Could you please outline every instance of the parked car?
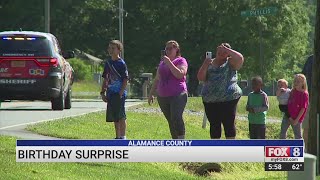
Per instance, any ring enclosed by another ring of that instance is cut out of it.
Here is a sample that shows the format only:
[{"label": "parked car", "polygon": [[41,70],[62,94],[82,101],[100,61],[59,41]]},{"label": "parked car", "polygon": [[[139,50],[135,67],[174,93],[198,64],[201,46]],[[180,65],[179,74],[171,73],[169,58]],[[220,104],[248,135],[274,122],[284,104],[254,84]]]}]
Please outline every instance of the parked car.
[{"label": "parked car", "polygon": [[51,106],[53,110],[71,109],[71,98],[73,79],[73,69],[66,59],[74,57],[74,53],[70,51],[63,53],[60,48],[57,38],[53,35],[49,33],[28,31],[8,31],[4,32],[0,32],[0,101],[7,100],[34,100],[51,101]]}]

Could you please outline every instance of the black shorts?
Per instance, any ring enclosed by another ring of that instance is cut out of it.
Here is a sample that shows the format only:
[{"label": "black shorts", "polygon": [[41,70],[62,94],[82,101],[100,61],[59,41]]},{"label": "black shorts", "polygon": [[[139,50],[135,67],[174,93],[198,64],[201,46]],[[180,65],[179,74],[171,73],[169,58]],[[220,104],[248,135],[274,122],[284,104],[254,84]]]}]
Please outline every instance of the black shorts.
[{"label": "black shorts", "polygon": [[120,98],[120,96],[117,92],[116,94],[113,94],[108,97],[107,108],[106,121],[109,122],[116,122],[120,120],[124,120],[126,119],[125,106],[125,97]]}]

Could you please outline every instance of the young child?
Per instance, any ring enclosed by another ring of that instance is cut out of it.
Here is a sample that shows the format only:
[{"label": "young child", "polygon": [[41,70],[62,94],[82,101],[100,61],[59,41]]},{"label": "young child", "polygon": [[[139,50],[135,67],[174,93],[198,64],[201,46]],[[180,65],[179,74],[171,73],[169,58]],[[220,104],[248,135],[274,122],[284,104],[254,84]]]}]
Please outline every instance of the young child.
[{"label": "young child", "polygon": [[287,118],[289,118],[288,105],[288,100],[290,95],[291,89],[288,88],[288,82],[284,79],[279,79],[277,83],[278,84],[278,88],[276,92],[277,99],[279,103],[279,107],[280,111],[284,113],[285,114]]},{"label": "young child", "polygon": [[301,139],[302,137],[301,133],[302,129],[301,124],[304,119],[306,111],[308,107],[309,103],[309,95],[307,89],[306,77],[302,74],[296,74],[294,78],[294,81],[292,91],[291,91],[288,103],[288,109],[290,117],[288,118],[283,118],[281,126],[281,130],[280,139],[286,139],[287,131],[290,124],[293,130],[295,139]]},{"label": "young child", "polygon": [[109,42],[108,52],[112,59],[107,60],[105,64],[104,70],[102,76],[104,78],[101,91],[100,93],[104,102],[107,102],[106,122],[114,122],[115,127],[116,139],[126,139],[126,124],[125,101],[127,93],[126,89],[128,78],[128,72],[127,67],[124,60],[120,56],[120,52],[122,51],[123,47],[122,43],[118,40],[113,40]]},{"label": "young child", "polygon": [[266,114],[269,107],[268,97],[266,93],[262,90],[263,82],[261,77],[257,76],[257,77],[252,78],[252,88],[253,92],[249,93],[247,102],[246,109],[249,113],[248,115],[249,125],[249,129],[250,139],[265,139],[266,121]]}]

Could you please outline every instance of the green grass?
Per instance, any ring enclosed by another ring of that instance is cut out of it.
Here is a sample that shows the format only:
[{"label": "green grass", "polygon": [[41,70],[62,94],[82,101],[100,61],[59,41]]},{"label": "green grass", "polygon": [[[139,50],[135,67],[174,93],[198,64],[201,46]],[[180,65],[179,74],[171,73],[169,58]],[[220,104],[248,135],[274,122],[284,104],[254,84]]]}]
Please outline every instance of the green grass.
[{"label": "green grass", "polygon": [[74,85],[73,83],[72,87],[73,92],[95,92],[99,93],[101,89],[101,86],[96,82],[92,80],[93,81],[86,80],[88,81],[74,82]]},{"label": "green grass", "polygon": [[[211,173],[209,177],[194,176],[193,171],[184,169],[185,163],[15,163],[15,138],[3,136],[0,136],[1,147],[0,148],[0,167],[1,165],[0,175],[1,179],[101,179],[220,179],[228,180],[235,179],[239,180],[244,179],[286,179],[286,172],[264,172],[264,163],[220,163],[223,172],[217,173]],[[64,138],[77,139],[114,139],[114,128],[112,123],[105,123],[105,112],[97,112],[77,117],[69,118],[28,126],[28,130],[45,135]],[[127,137],[131,139],[170,139],[170,135],[168,126],[164,116],[160,113],[136,113],[129,111],[127,114],[128,120]],[[210,139],[208,126],[205,130],[201,128],[202,118],[201,116],[190,115],[184,114],[186,129],[186,139]],[[248,121],[237,121],[237,139],[248,139]],[[280,123],[271,123],[267,125],[267,138],[272,139],[277,138],[280,131]],[[198,105],[202,103],[200,98],[190,98],[186,109],[203,110]],[[189,163],[188,167],[200,165],[204,163]],[[288,130],[289,138],[293,138],[291,129]],[[158,107],[156,104],[151,107]]]},{"label": "green grass", "polygon": [[82,99],[95,99],[99,97],[100,97],[99,91],[100,93],[101,89],[101,85],[99,85],[96,81],[92,80],[91,81],[87,80],[86,81],[74,82],[74,83],[72,87],[73,94],[72,95],[73,98]]},{"label": "green grass", "polygon": [[[282,119],[282,115],[278,107],[278,102],[276,98],[276,96],[270,96],[268,97],[269,101],[269,109],[266,116],[278,119]],[[204,110],[202,99],[199,97],[188,97],[188,102],[186,106],[186,110],[187,109],[195,111],[199,111],[203,112]],[[246,110],[247,96],[242,96],[239,101],[237,109],[237,114],[247,114]],[[145,107],[158,107],[157,101],[150,106],[147,104],[142,105]]]},{"label": "green grass", "polygon": [[[26,129],[44,135],[72,139],[114,139],[114,128],[112,123],[105,123],[105,112],[99,112],[97,113],[93,113],[73,118],[66,118],[55,121],[51,121],[30,126]],[[146,113],[141,113],[127,112],[128,121],[127,136],[131,139],[169,139],[171,138],[167,122],[162,114]],[[186,139],[210,139],[209,132],[209,126],[205,129],[201,129],[202,117],[193,115],[184,115],[184,118],[186,126]],[[237,129],[237,139],[248,139],[248,125],[247,121],[242,121],[238,120],[236,125]],[[270,139],[277,139],[280,131],[280,123],[271,123],[267,125],[266,137]],[[288,138],[293,138],[291,129],[288,130]]]}]

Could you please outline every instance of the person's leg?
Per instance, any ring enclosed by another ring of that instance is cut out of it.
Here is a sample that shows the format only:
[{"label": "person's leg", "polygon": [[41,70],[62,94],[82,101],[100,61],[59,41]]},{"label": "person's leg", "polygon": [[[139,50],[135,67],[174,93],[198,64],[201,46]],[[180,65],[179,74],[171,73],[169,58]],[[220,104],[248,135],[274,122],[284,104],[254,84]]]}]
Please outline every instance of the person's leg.
[{"label": "person's leg", "polygon": [[173,97],[172,96],[172,101],[170,102],[171,122],[173,124],[172,127],[176,128],[174,129],[173,130],[177,136],[176,138],[179,139],[184,139],[185,137],[185,125],[183,119],[183,115],[184,109],[186,105],[187,101],[187,93],[184,93],[177,96]]},{"label": "person's leg", "polygon": [[126,131],[127,123],[126,119],[125,106],[125,97],[122,97],[121,100],[121,104],[119,113],[119,117],[120,133],[120,138],[122,139],[126,139]]},{"label": "person's leg", "polygon": [[302,124],[299,122],[295,125],[291,125],[291,126],[293,130],[295,139],[302,139],[302,132],[301,134],[302,130],[302,126],[301,128]]},{"label": "person's leg", "polygon": [[249,122],[249,133],[250,139],[255,139],[255,128],[254,124],[250,124]]},{"label": "person's leg", "polygon": [[116,139],[120,139],[121,137],[121,130],[120,121],[115,121],[114,124],[116,136]]},{"label": "person's leg", "polygon": [[280,139],[286,139],[287,135],[287,131],[290,125],[288,118],[287,119],[286,115],[284,115],[282,120],[281,127],[280,135]]},{"label": "person's leg", "polygon": [[235,139],[236,133],[235,121],[237,104],[240,98],[233,100],[222,103],[222,105],[221,107],[225,110],[222,110],[224,117],[223,115],[222,121],[224,128],[226,139]]},{"label": "person's leg", "polygon": [[203,102],[205,108],[205,112],[207,117],[210,124],[210,135],[211,139],[220,139],[221,137],[221,119],[219,116],[219,111],[221,111],[221,109],[219,109],[219,103],[209,103]]},{"label": "person's leg", "polygon": [[159,97],[158,95],[157,100],[159,105],[164,115],[167,120],[169,127],[171,135],[173,139],[177,139],[177,136],[174,130],[175,128],[173,124],[172,122],[171,124],[172,119],[171,118],[170,99],[171,98],[163,97]]},{"label": "person's leg", "polygon": [[258,124],[256,125],[257,129],[256,127],[257,133],[257,139],[265,139],[266,127],[266,125],[264,124]]},{"label": "person's leg", "polygon": [[121,136],[118,136],[122,139],[126,139],[126,127],[127,125],[126,120],[119,120],[118,125],[119,123],[119,135]]}]

